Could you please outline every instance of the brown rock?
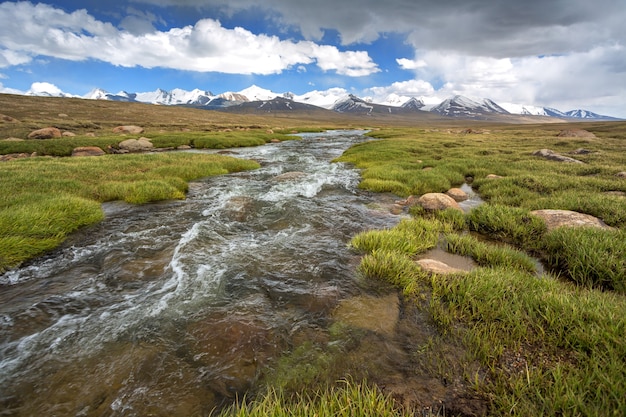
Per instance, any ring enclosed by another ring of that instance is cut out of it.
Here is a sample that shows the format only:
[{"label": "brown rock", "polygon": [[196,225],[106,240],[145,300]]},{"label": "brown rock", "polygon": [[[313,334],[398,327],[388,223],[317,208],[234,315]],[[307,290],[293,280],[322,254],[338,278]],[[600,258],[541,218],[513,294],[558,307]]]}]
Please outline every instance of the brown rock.
[{"label": "brown rock", "polygon": [[96,137],[96,134],[92,132],[89,132],[85,134],[85,136],[90,137]]},{"label": "brown rock", "polygon": [[31,157],[31,154],[25,153],[12,153],[14,154],[10,154],[0,155],[0,162],[6,162],[11,161],[15,159],[18,159]]},{"label": "brown rock", "polygon": [[270,142],[273,143],[281,143],[281,140],[274,138],[275,139],[271,139]]},{"label": "brown rock", "polygon": [[437,260],[431,259],[420,259],[415,262],[424,270],[430,273],[435,274],[445,275],[461,273],[466,272],[462,270],[452,267],[445,263]]},{"label": "brown rock", "polygon": [[421,206],[426,210],[432,211],[439,210],[444,210],[448,208],[452,208],[457,210],[462,211],[461,207],[458,204],[453,198],[445,194],[441,193],[428,193],[423,195],[417,200],[417,204]]},{"label": "brown rock", "polygon": [[28,135],[28,139],[46,139],[59,138],[63,136],[60,130],[54,127],[46,127],[48,128],[39,129],[32,132]]},{"label": "brown rock", "polygon": [[489,174],[485,177],[488,179],[499,179],[503,178],[502,176],[494,174]]},{"label": "brown rock", "polygon": [[613,229],[601,220],[593,216],[585,214],[567,210],[543,209],[545,210],[535,210],[530,213],[543,219],[547,226],[548,230],[553,230],[559,227],[593,227],[605,229]]},{"label": "brown rock", "polygon": [[75,137],[76,135],[75,133],[67,131],[66,131],[62,133],[62,136],[65,137]]},{"label": "brown rock", "polygon": [[16,119],[10,116],[2,114],[0,114],[0,120],[4,122],[13,123],[17,123],[20,122]]},{"label": "brown rock", "polygon": [[148,138],[143,137],[138,139],[130,139],[120,142],[118,146],[121,150],[129,152],[143,152],[152,150],[154,147]]},{"label": "brown rock", "polygon": [[445,194],[451,197],[457,202],[461,202],[467,200],[469,197],[467,193],[461,189],[459,188],[450,188],[452,189],[448,190]]},{"label": "brown rock", "polygon": [[76,157],[97,156],[101,156],[106,154],[102,149],[96,146],[88,146],[84,147],[78,147],[73,149],[71,157]]},{"label": "brown rock", "polygon": [[614,176],[621,178],[626,178],[626,171],[621,171],[623,172],[619,172]]},{"label": "brown rock", "polygon": [[140,134],[144,132],[144,130],[142,127],[131,125],[127,125],[123,126],[118,126],[113,129],[114,134],[115,133],[126,134]]},{"label": "brown rock", "polygon": [[181,145],[176,148],[178,150],[187,150],[192,149],[192,147],[188,145]]},{"label": "brown rock", "polygon": [[592,138],[596,138],[596,136],[592,133],[586,130],[582,129],[564,129],[566,130],[561,130],[557,135],[557,137],[573,137]]}]

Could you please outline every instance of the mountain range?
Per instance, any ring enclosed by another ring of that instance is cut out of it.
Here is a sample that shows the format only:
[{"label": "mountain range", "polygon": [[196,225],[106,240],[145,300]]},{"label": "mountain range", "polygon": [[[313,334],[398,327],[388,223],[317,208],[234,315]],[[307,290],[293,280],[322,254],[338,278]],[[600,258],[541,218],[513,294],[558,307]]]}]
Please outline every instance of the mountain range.
[{"label": "mountain range", "polygon": [[[393,93],[381,102],[376,102],[371,98],[361,98],[347,92],[340,87],[323,91],[311,91],[301,95],[290,93],[276,93],[254,85],[238,92],[226,92],[215,94],[211,91],[196,89],[189,91],[181,89],[166,90],[158,89],[152,92],[130,93],[123,91],[114,94],[100,89],[95,89],[81,98],[90,99],[148,103],[162,105],[180,105],[230,111],[258,109],[268,111],[306,109],[310,110],[316,107],[341,113],[372,114],[403,114],[428,111],[444,116],[475,119],[497,115],[545,116],[571,120],[620,120],[609,116],[602,115],[586,110],[578,109],[564,112],[553,108],[505,103],[499,104],[489,99],[472,99],[459,95],[451,97],[435,105],[427,105],[422,98],[400,96]],[[51,94],[39,91],[36,95],[75,97],[68,94]]]}]

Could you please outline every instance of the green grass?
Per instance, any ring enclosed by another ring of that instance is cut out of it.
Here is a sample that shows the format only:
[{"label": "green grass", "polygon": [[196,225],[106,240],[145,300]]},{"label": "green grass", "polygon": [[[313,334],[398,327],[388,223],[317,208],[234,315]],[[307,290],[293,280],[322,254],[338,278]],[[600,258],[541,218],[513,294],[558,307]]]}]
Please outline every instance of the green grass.
[{"label": "green grass", "polygon": [[542,243],[542,249],[545,253],[546,262],[550,267],[563,272],[566,276],[582,286],[616,291],[622,294],[626,294],[626,233],[621,230],[603,230],[592,228],[559,228],[547,234]]},{"label": "green grass", "polygon": [[[464,345],[470,358],[480,361],[482,371],[465,373],[466,381],[490,401],[489,415],[530,415],[593,416],[626,414],[626,302],[624,287],[626,272],[625,220],[626,204],[623,197],[605,195],[605,191],[624,191],[626,183],[613,175],[626,165],[623,123],[620,129],[599,130],[602,140],[556,139],[546,126],[533,131],[512,127],[486,136],[461,138],[449,133],[399,129],[378,131],[375,136],[386,139],[352,148],[342,159],[362,169],[364,178],[396,181],[396,189],[443,190],[440,183],[420,174],[421,185],[415,185],[416,177],[399,175],[411,160],[421,172],[423,163],[432,166],[431,173],[441,164],[455,167],[450,171],[474,178],[473,186],[487,202],[460,219],[449,214],[429,214],[415,207],[409,210],[425,233],[438,229],[445,235],[445,248],[451,252],[472,257],[480,266],[468,274],[444,276],[424,274],[415,264],[414,252],[421,249],[396,228],[356,235],[351,245],[365,252],[358,270],[367,278],[387,280],[428,312],[439,333],[434,343],[440,346],[450,343]],[[617,230],[561,228],[548,232],[542,221],[529,212],[540,208],[568,209],[598,216]],[[586,164],[561,164],[535,159],[531,150],[546,147],[564,153],[578,147],[590,148],[596,152],[582,157]],[[568,281],[554,275],[535,276],[533,261],[525,251],[544,257],[550,267]],[[442,359],[441,367],[462,366]],[[501,179],[486,179],[488,173],[500,174]],[[477,239],[469,231],[483,234],[488,240]],[[447,219],[447,229],[441,229],[442,218]],[[364,180],[362,186],[369,189],[368,182]]]},{"label": "green grass", "polygon": [[268,416],[281,417],[306,417],[317,416],[322,417],[361,416],[365,417],[408,416],[415,415],[412,413],[399,411],[390,398],[385,396],[375,387],[370,386],[365,383],[356,383],[344,380],[335,386],[313,392],[303,392],[288,397],[282,390],[270,389],[266,394],[252,402],[239,404],[226,409],[220,413],[220,417],[264,417]]},{"label": "green grass", "polygon": [[184,198],[188,181],[199,178],[258,168],[258,163],[225,156],[182,153],[168,153],[166,154],[112,155],[87,158],[29,158],[0,164],[0,194],[4,196],[0,204],[0,271],[4,271],[57,246],[73,231],[101,220],[103,216],[100,202],[122,200],[130,203],[139,204],[155,201]]},{"label": "green grass", "polygon": [[95,137],[79,137],[42,140],[0,141],[0,154],[24,153],[53,156],[71,156],[73,148],[85,146],[96,146],[109,153],[119,148],[117,144],[128,139],[137,139],[141,137],[148,137],[156,148],[174,148],[184,145],[199,149],[220,149],[263,145],[273,140],[291,140],[298,139],[298,136],[276,133],[269,133],[265,130],[237,130],[202,132],[163,132],[147,133],[139,135],[113,135],[109,133]]}]

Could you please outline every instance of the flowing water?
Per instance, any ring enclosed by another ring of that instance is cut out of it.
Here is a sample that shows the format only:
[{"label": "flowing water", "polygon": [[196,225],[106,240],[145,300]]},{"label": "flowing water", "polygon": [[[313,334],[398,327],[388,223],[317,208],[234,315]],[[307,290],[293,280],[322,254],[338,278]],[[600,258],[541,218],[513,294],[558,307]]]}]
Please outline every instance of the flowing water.
[{"label": "flowing water", "polygon": [[[354,234],[366,229],[389,227],[398,222],[398,216],[371,208],[386,197],[358,191],[358,171],[330,161],[350,146],[366,140],[361,131],[340,131],[305,135],[299,140],[235,151],[238,157],[258,160],[262,166],[259,170],[210,178],[192,183],[187,200],[136,206],[113,202],[105,205],[106,220],[74,235],[57,251],[0,277],[0,415],[165,415],[178,416],[205,415],[255,386],[265,372],[282,354],[309,339],[328,343],[326,330],[347,299],[373,312],[371,284],[363,284],[355,271],[359,258],[346,245]],[[399,314],[397,297],[395,302],[384,297],[383,316],[395,321]]]}]

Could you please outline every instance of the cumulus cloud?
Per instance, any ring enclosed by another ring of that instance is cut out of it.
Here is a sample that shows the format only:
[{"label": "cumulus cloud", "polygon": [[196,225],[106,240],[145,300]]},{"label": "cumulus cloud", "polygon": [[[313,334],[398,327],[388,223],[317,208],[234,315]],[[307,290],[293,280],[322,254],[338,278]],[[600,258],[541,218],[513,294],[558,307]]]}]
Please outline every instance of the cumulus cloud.
[{"label": "cumulus cloud", "polygon": [[49,56],[71,60],[95,59],[125,67],[140,66],[148,68],[159,67],[196,71],[211,71],[238,74],[275,74],[297,65],[317,64],[323,71],[333,71],[340,75],[355,76],[369,75],[380,70],[366,51],[340,51],[334,46],[317,44],[311,41],[296,42],[262,34],[255,34],[241,27],[225,28],[215,19],[201,19],[195,25],[163,31],[151,30],[152,26],[138,25],[136,21],[126,21],[126,25],[133,25],[133,32],[118,29],[108,23],[100,22],[83,10],[68,13],[47,5],[21,2],[0,4],[0,20],[8,23],[0,26],[0,65],[8,66],[16,62],[24,63],[36,56]]}]

